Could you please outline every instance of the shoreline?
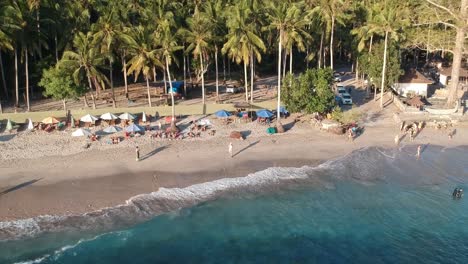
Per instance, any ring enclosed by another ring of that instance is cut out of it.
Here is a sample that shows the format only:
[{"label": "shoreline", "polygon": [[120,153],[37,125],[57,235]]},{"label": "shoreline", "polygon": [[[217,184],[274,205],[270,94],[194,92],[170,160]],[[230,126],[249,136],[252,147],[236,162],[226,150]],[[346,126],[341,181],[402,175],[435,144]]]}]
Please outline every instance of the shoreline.
[{"label": "shoreline", "polygon": [[[53,143],[54,137],[43,137],[39,135],[21,135],[4,144],[3,151],[9,150],[10,159],[0,159],[0,223],[36,217],[42,215],[75,215],[124,204],[128,199],[137,195],[151,193],[161,187],[168,188],[184,187],[225,178],[241,177],[272,167],[301,167],[305,165],[313,166],[365,147],[395,148],[394,136],[399,133],[399,128],[388,116],[382,120],[365,124],[365,132],[350,143],[345,136],[336,135],[311,128],[309,123],[297,123],[285,134],[269,136],[263,134],[264,127],[253,126],[243,130],[250,133],[244,141],[236,141],[225,136],[233,127],[225,128],[219,136],[197,140],[165,141],[152,141],[146,137],[115,146],[103,144],[69,155],[63,142]],[[457,134],[451,140],[446,136],[447,131],[439,131],[432,128],[424,128],[413,142],[404,137],[400,145],[423,145],[427,144],[451,147],[468,144],[468,132],[465,125],[458,127]],[[55,135],[61,138],[70,149],[81,144],[65,135]],[[140,146],[142,161],[135,162],[135,145]],[[234,158],[229,157],[227,146],[231,141],[234,145]],[[34,148],[29,152],[24,151],[30,143]],[[32,142],[23,144],[24,139]],[[56,150],[59,155],[51,156]],[[38,147],[45,140],[42,149]]]}]

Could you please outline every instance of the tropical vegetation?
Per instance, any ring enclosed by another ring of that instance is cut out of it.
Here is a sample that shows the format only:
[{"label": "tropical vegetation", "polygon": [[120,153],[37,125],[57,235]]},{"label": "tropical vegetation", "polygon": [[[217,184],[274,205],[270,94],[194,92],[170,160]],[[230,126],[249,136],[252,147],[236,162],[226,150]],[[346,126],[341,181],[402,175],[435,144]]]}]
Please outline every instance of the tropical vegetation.
[{"label": "tropical vegetation", "polygon": [[[156,81],[158,73],[170,87],[174,78],[183,78],[185,86],[189,86],[187,79],[196,85],[201,84],[202,104],[207,103],[205,82],[208,77],[216,80],[216,97],[219,98],[219,65],[222,64],[223,80],[227,78],[226,69],[232,67],[245,87],[245,100],[253,102],[256,76],[266,73],[278,75],[278,105],[291,99],[285,92],[294,88],[301,89],[301,78],[312,78],[313,72],[283,81],[288,68],[290,74],[305,71],[310,68],[330,68],[329,76],[338,64],[353,65],[358,78],[372,77],[373,83],[383,93],[401,73],[399,69],[414,65],[403,64],[404,56],[417,56],[418,52],[444,57],[452,61],[453,69],[448,104],[455,102],[459,91],[458,75],[463,59],[467,57],[468,0],[416,0],[412,1],[394,0],[237,0],[156,0],[152,1],[134,0],[93,0],[89,1],[31,0],[0,0],[0,112],[4,103],[28,111],[34,111],[30,103],[31,91],[39,85],[44,95],[63,100],[81,95],[80,100],[88,107],[88,98],[92,98],[93,106],[103,90],[110,89],[112,101],[115,108],[114,86],[123,85],[128,98],[128,77],[146,84],[148,105],[152,106],[150,81]],[[63,86],[64,92],[57,87],[52,89],[51,83],[57,83],[57,73],[70,74],[59,81],[69,84]],[[172,114],[175,115],[176,102],[171,89],[163,92],[171,91]],[[76,88],[77,93],[69,91]],[[380,69],[377,74],[377,63]]]}]

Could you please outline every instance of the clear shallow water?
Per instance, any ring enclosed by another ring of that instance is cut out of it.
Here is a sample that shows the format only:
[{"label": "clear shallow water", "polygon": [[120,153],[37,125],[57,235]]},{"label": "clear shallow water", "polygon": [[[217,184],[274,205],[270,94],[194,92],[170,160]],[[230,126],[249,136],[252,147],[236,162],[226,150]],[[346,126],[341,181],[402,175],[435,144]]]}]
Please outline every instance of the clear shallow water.
[{"label": "clear shallow water", "polygon": [[[60,233],[41,235],[33,239],[0,243],[0,262],[5,263],[34,260],[41,263],[291,263],[468,263],[468,196],[460,200],[452,200],[451,191],[456,187],[465,187],[468,174],[468,148],[444,149],[429,146],[424,152],[421,161],[414,158],[415,148],[409,147],[400,151],[373,149],[362,150],[318,168],[284,169],[272,169],[248,177],[253,184],[220,192],[195,206],[166,213],[136,226],[99,235]],[[265,182],[271,176],[271,183]]]}]

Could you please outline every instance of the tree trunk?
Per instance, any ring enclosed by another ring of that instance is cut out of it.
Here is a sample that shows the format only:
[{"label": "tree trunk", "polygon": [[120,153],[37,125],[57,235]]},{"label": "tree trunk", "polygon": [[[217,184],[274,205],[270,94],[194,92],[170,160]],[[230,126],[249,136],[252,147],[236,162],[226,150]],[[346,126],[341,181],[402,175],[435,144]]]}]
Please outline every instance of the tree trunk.
[{"label": "tree trunk", "polygon": [[66,104],[66,100],[64,99],[62,99],[63,108],[65,112],[67,111]]},{"label": "tree trunk", "polygon": [[38,35],[38,48],[39,58],[43,59],[42,58],[42,49],[40,41],[41,37],[40,38],[41,33],[40,26],[40,7],[38,6],[36,10],[36,19]]},{"label": "tree trunk", "polygon": [[164,72],[163,73],[164,91],[164,94],[167,94],[167,84],[166,73],[166,69],[163,69]]},{"label": "tree trunk", "polygon": [[281,56],[282,50],[282,37],[283,33],[281,28],[279,33],[278,60],[278,82],[277,101],[277,123],[280,124],[280,120],[281,116],[280,114],[281,98],[281,62],[282,54]]},{"label": "tree trunk", "polygon": [[359,60],[360,59],[356,58],[356,64],[355,71],[356,71],[355,76],[355,80],[358,84],[359,80]]},{"label": "tree trunk", "polygon": [[55,51],[56,63],[60,62],[59,61],[58,50],[58,42],[57,35],[56,33],[54,37],[55,47]]},{"label": "tree trunk", "polygon": [[0,50],[0,68],[2,80],[3,89],[5,94],[5,96],[8,100],[8,92],[6,82],[4,70],[3,58],[2,57],[2,53]]},{"label": "tree trunk", "polygon": [[[89,91],[91,95],[93,103],[93,109],[96,109],[95,100],[92,89],[92,86],[91,77],[88,76],[88,79]],[[85,107],[88,107],[89,106],[87,101],[86,96],[84,97],[85,101],[84,99],[85,105]]]},{"label": "tree trunk", "polygon": [[15,64],[15,113],[16,111],[16,110],[19,106],[19,88],[18,71],[18,57],[16,45],[14,50]]},{"label": "tree trunk", "polygon": [[216,101],[219,101],[219,86],[218,69],[218,48],[219,47],[215,46],[215,68],[216,74],[215,72],[216,76]]},{"label": "tree trunk", "polygon": [[225,84],[226,78],[226,60],[224,54],[223,57],[223,80]]},{"label": "tree trunk", "polygon": [[156,69],[155,67],[152,68],[153,76],[153,83],[156,83],[157,81],[156,76],[157,78]]},{"label": "tree trunk", "polygon": [[124,50],[124,53],[122,57],[123,65],[124,78],[125,94],[126,99],[128,99],[129,98],[128,91],[127,73],[126,63],[125,54],[126,53]]},{"label": "tree trunk", "polygon": [[[458,92],[459,76],[463,54],[463,50],[465,39],[465,30],[463,27],[459,26],[457,29],[454,52],[453,60],[452,64],[451,81],[451,85],[449,89],[447,104],[448,106],[452,106],[458,99]],[[468,11],[468,0],[461,0],[461,8],[460,14]],[[466,13],[464,13],[464,17],[467,18]],[[465,23],[466,25],[466,20]]]},{"label": "tree trunk", "polygon": [[244,84],[245,92],[246,102],[250,101],[248,99],[248,85],[247,68],[247,63],[249,62],[245,61],[244,62],[244,79],[245,83]]},{"label": "tree trunk", "polygon": [[112,97],[112,102],[113,108],[116,108],[116,104],[115,95],[113,79],[113,74],[112,63],[111,59],[109,59],[110,75],[110,81]]},{"label": "tree trunk", "polygon": [[331,32],[330,39],[330,66],[332,70],[334,69],[333,54],[333,44],[334,32],[335,22],[335,18],[336,17],[332,16]]},{"label": "tree trunk", "polygon": [[149,82],[149,78],[150,77],[146,76],[147,92],[149,107],[152,107],[151,95],[150,90]]},{"label": "tree trunk", "polygon": [[372,50],[373,40],[373,35],[371,35],[370,40],[369,50],[369,54],[371,54]]},{"label": "tree trunk", "polygon": [[318,68],[321,68],[322,66],[322,62],[323,46],[324,34],[322,31],[320,43],[319,53]]},{"label": "tree trunk", "polygon": [[26,102],[27,110],[29,113],[30,109],[29,90],[29,78],[28,61],[28,50],[29,49],[25,48],[25,73],[26,77],[25,81],[26,97]]},{"label": "tree trunk", "polygon": [[[174,93],[172,89],[172,82],[169,82],[171,94],[171,112],[172,116],[171,121],[171,127],[175,127],[175,106]],[[167,55],[166,58],[166,67],[167,73],[169,80],[171,79],[170,75],[169,66],[169,61]]]},{"label": "tree trunk", "polygon": [[291,45],[290,52],[290,56],[289,54],[290,58],[290,66],[289,64],[290,68],[290,73],[292,76],[293,72],[293,49]]},{"label": "tree trunk", "polygon": [[253,52],[251,48],[250,55],[250,68],[251,72],[250,74],[251,80],[250,87],[251,85],[250,98],[250,102],[253,103],[253,99],[254,85],[254,62],[253,64],[254,59]]},{"label": "tree trunk", "polygon": [[383,109],[383,99],[385,84],[386,65],[387,58],[387,54],[388,36],[389,32],[387,30],[385,33],[384,55],[382,71],[382,78],[381,89],[380,108]]},{"label": "tree trunk", "polygon": [[231,77],[231,64],[229,60],[227,61],[228,65],[228,72],[229,80],[233,79]]},{"label": "tree trunk", "polygon": [[201,51],[199,55],[200,61],[200,65],[202,86],[202,101],[203,107],[204,107],[206,103],[205,100],[205,90],[204,77],[203,62],[203,58],[202,53]]},{"label": "tree trunk", "polygon": [[285,49],[283,60],[283,70],[282,77],[285,78],[286,71],[287,59],[287,50]]},{"label": "tree trunk", "polygon": [[189,55],[185,56],[187,57],[187,66],[188,66],[187,68],[189,76],[189,80],[193,86],[192,73],[191,75],[190,64],[190,57]]},{"label": "tree trunk", "polygon": [[[187,88],[186,75],[186,57],[187,56],[183,55],[183,70],[184,86],[184,97],[188,96],[187,95],[187,91],[186,86]],[[185,51],[185,46],[184,49]]]}]

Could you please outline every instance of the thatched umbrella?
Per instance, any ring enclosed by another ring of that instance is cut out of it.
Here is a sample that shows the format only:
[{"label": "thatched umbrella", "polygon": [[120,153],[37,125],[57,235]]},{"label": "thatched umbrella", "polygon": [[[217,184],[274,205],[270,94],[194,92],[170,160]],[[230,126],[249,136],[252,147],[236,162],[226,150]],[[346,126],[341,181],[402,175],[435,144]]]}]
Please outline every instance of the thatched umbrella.
[{"label": "thatched umbrella", "polygon": [[420,108],[425,105],[424,101],[423,103],[420,97],[418,96],[416,96],[414,97],[407,101],[407,102],[410,106],[414,106],[415,107]]}]

